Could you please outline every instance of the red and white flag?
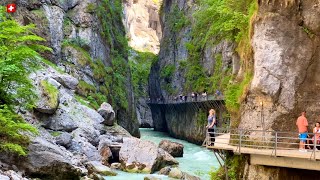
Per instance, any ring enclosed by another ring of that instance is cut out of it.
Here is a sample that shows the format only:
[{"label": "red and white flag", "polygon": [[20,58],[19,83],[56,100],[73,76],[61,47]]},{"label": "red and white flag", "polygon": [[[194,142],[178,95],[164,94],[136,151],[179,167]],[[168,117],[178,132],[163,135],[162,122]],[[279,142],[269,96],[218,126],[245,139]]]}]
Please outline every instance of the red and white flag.
[{"label": "red and white flag", "polygon": [[14,13],[16,10],[16,5],[14,4],[8,4],[7,7],[7,12],[10,13]]}]

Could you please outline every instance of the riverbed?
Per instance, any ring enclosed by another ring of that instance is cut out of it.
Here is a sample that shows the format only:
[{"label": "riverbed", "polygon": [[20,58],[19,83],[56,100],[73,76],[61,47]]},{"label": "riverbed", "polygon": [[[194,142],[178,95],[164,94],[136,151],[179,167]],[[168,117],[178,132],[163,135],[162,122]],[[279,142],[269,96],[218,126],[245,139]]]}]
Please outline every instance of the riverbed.
[{"label": "riverbed", "polygon": [[[141,139],[150,141],[159,144],[160,141],[165,139],[176,142],[184,144],[184,155],[180,158],[176,158],[179,163],[179,169],[192,175],[195,175],[199,177],[204,180],[209,180],[210,178],[209,171],[213,168],[218,168],[219,164],[214,155],[212,151],[206,149],[198,145],[193,144],[183,140],[172,138],[168,134],[161,132],[154,131],[152,128],[140,128],[141,135]],[[144,177],[149,175],[143,174],[138,174],[128,173],[120,171],[117,171],[118,175],[114,177],[107,177],[104,179],[113,180],[143,180]],[[156,173],[151,176],[155,176],[164,180],[169,179],[168,177],[156,174]]]}]

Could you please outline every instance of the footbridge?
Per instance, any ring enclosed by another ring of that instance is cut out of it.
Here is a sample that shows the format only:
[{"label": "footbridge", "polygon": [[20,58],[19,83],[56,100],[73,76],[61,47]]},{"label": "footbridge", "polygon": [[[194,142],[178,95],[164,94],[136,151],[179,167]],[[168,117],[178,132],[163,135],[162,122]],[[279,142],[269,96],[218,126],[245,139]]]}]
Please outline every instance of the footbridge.
[{"label": "footbridge", "polygon": [[313,170],[320,171],[320,150],[320,144],[317,144],[317,141],[313,141],[314,133],[308,133],[305,151],[299,151],[299,140],[297,132],[266,131],[260,130],[232,129],[217,128],[214,132],[207,132],[206,138],[203,145],[209,149],[213,149],[221,166],[223,166],[223,162],[220,161],[224,159],[226,150],[235,154],[245,154],[250,156],[250,164],[270,166],[291,168]]},{"label": "footbridge", "polygon": [[154,98],[146,102],[151,109],[154,128],[157,131],[164,131],[168,132],[172,136],[178,138],[187,140],[194,143],[201,145],[206,135],[206,131],[205,127],[207,123],[208,110],[212,109],[216,109],[216,116],[218,120],[218,126],[224,126],[225,124],[229,124],[229,118],[226,109],[224,101],[224,97],[220,95],[221,96],[197,96],[199,97],[191,96],[184,96],[161,98]]}]

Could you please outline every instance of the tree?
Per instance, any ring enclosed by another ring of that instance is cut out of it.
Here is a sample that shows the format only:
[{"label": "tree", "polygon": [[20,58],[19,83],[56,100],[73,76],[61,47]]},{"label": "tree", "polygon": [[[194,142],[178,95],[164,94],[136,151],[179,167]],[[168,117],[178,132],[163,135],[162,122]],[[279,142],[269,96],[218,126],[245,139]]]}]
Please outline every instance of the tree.
[{"label": "tree", "polygon": [[39,53],[47,50],[51,50],[50,48],[37,44],[44,39],[36,35],[32,32],[34,25],[30,25],[22,26],[5,13],[5,8],[0,5],[0,151],[7,151],[16,153],[20,155],[26,155],[26,152],[25,148],[28,143],[28,136],[24,136],[28,132],[35,133],[36,129],[24,121],[22,117],[18,115],[13,111],[13,107],[18,104],[20,104],[25,107],[30,108],[33,106],[36,95],[32,90],[33,86],[31,82],[28,78],[28,74],[35,69],[40,60],[42,59]]}]

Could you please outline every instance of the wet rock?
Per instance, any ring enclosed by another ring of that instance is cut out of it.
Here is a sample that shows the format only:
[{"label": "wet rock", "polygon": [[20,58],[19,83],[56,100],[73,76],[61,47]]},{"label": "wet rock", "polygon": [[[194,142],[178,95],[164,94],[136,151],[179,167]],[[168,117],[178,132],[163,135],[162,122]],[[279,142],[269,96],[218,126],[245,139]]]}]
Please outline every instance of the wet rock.
[{"label": "wet rock", "polygon": [[178,179],[182,179],[183,175],[182,171],[177,168],[171,168],[171,169],[168,175],[169,177]]},{"label": "wet rock", "polygon": [[91,161],[87,163],[86,162],[86,166],[89,172],[89,174],[96,173],[107,176],[115,176],[118,174],[114,172],[109,168],[110,167],[105,166],[99,162],[97,161]]},{"label": "wet rock", "polygon": [[103,102],[98,110],[98,112],[104,119],[104,121],[102,123],[108,126],[112,126],[114,124],[115,114],[115,113],[111,105],[107,103]]},{"label": "wet rock", "polygon": [[65,147],[68,148],[71,146],[72,138],[71,134],[64,132],[63,132],[58,136],[56,138],[56,142],[57,144]]},{"label": "wet rock", "polygon": [[161,180],[161,178],[158,178],[154,176],[147,176],[143,178],[145,179],[143,180]]},{"label": "wet rock", "polygon": [[159,148],[161,148],[168,152],[170,154],[174,157],[183,157],[183,148],[184,148],[183,144],[178,143],[169,141],[170,140],[162,140],[159,145]]},{"label": "wet rock", "polygon": [[64,75],[61,75],[53,77],[54,79],[60,83],[65,87],[72,90],[75,90],[77,86],[79,83],[79,81],[75,78],[72,76],[66,74],[62,74]]},{"label": "wet rock", "polygon": [[23,163],[27,173],[30,174],[37,174],[50,176],[57,177],[64,179],[78,177],[81,173],[78,168],[76,168],[73,164],[72,154],[64,148],[46,140],[45,138],[38,137],[33,140],[29,146],[29,152],[27,161]]},{"label": "wet rock", "polygon": [[110,167],[112,168],[110,169],[120,169],[121,167],[121,163],[112,163]]},{"label": "wet rock", "polygon": [[124,138],[122,146],[119,153],[119,159],[122,166],[126,171],[133,172],[137,172],[152,173],[160,169],[165,166],[178,164],[178,162],[169,154],[162,149],[157,147],[156,144],[149,141],[143,141],[136,138]]},{"label": "wet rock", "polygon": [[162,168],[159,172],[159,174],[164,175],[169,175],[169,173],[171,169],[170,167],[166,167]]},{"label": "wet rock", "polygon": [[105,178],[101,175],[96,173],[92,173],[92,174],[88,176],[94,180],[105,180]]},{"label": "wet rock", "polygon": [[190,175],[187,173],[183,172],[183,178],[181,179],[188,180],[201,180],[199,177]]}]

